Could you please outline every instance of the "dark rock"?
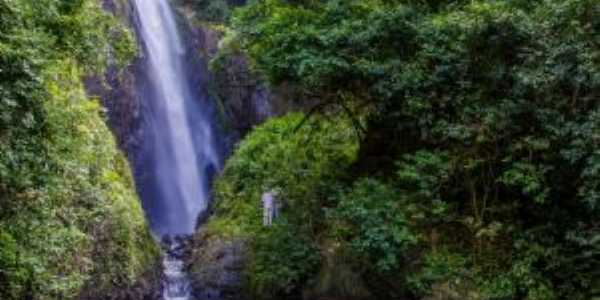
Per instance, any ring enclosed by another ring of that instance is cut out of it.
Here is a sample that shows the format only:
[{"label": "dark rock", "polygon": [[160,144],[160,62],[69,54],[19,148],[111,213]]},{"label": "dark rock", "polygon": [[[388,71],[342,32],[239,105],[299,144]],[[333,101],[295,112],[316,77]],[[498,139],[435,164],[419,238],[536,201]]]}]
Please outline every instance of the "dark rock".
[{"label": "dark rock", "polygon": [[237,239],[227,239],[222,237],[210,236],[203,233],[198,233],[194,239],[193,250],[188,262],[190,265],[190,275],[192,279],[193,293],[196,298],[200,300],[209,299],[244,299],[244,291],[242,273],[246,259],[245,255],[246,251],[244,241]]}]

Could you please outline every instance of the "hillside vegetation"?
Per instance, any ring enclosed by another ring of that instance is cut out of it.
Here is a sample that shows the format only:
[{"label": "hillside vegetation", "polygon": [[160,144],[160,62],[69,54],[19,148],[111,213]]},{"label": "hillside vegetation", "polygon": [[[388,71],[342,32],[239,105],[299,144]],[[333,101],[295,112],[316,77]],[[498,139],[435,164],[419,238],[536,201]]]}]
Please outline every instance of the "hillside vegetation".
[{"label": "hillside vegetation", "polygon": [[[306,112],[276,119],[254,129],[239,145],[216,184],[216,213],[207,226],[207,234],[245,241],[248,251],[244,286],[259,299],[304,294],[306,299],[343,299],[362,298],[389,299],[469,299],[588,300],[600,295],[600,2],[593,0],[478,1],[343,0],[310,1],[255,0],[233,11],[221,52],[242,51],[251,59],[254,69],[264,75],[272,86],[287,85],[303,91],[295,101],[308,105]],[[283,207],[274,227],[261,226],[260,194],[277,189]]]},{"label": "hillside vegetation", "polygon": [[81,80],[86,75],[103,72],[108,63],[123,64],[136,52],[130,33],[112,17],[102,11],[96,0],[0,0],[0,299],[74,299],[85,289],[86,295],[100,295],[119,287],[127,287],[153,264],[157,249],[149,232],[133,186],[127,161],[117,149],[111,133],[106,126],[102,108],[97,101],[86,97]]}]

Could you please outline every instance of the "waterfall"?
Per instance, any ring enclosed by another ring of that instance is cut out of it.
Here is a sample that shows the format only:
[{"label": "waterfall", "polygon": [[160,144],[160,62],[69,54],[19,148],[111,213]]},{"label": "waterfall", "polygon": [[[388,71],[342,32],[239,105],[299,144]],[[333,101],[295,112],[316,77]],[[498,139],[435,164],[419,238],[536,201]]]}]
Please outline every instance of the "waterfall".
[{"label": "waterfall", "polygon": [[184,238],[194,232],[199,215],[208,208],[210,180],[214,172],[219,169],[220,160],[217,149],[211,118],[211,109],[204,93],[198,91],[197,83],[192,84],[193,80],[188,71],[193,68],[195,72],[204,72],[202,68],[194,68],[192,63],[195,54],[186,52],[186,47],[178,31],[175,15],[167,0],[133,0],[136,15],[135,24],[137,35],[143,51],[143,71],[138,74],[139,80],[138,87],[142,105],[142,122],[141,127],[143,138],[142,145],[136,154],[136,183],[153,232],[164,240],[169,240],[163,258],[163,278],[162,295],[164,300],[189,299],[191,291],[190,282],[186,274],[183,259]]},{"label": "waterfall", "polygon": [[211,170],[219,169],[219,158],[217,154],[209,113],[203,110],[201,95],[195,95],[190,85],[190,79],[186,74],[186,67],[189,58],[179,33],[172,8],[167,0],[133,0],[138,19],[137,30],[145,54],[147,85],[143,101],[145,173],[143,178],[136,178],[139,188],[153,231],[160,236],[190,234],[194,231],[199,214],[207,209],[209,194],[209,179]]}]

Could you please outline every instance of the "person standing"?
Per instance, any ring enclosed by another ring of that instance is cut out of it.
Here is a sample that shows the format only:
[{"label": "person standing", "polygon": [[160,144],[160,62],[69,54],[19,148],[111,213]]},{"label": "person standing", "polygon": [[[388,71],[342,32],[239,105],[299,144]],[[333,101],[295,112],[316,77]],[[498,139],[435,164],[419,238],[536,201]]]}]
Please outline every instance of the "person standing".
[{"label": "person standing", "polygon": [[271,226],[273,221],[273,219],[275,216],[276,203],[275,199],[275,195],[273,192],[269,191],[270,192],[263,193],[261,201],[262,201],[263,211],[263,225],[266,226]]}]

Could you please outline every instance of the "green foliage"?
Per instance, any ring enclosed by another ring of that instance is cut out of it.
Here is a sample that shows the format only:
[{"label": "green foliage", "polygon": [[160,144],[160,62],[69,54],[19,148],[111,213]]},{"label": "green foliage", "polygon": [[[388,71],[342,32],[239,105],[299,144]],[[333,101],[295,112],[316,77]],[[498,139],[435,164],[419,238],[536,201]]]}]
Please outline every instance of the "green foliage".
[{"label": "green foliage", "polygon": [[410,53],[414,44],[415,32],[410,23],[415,16],[414,10],[406,6],[381,4],[377,1],[326,1],[321,4],[301,5],[291,4],[286,1],[254,1],[252,5],[238,12],[233,21],[248,52],[273,83],[278,83],[289,80],[300,83],[310,89],[333,91],[361,88],[371,80],[384,77],[392,66],[398,63],[398,59]]},{"label": "green foliage", "polygon": [[302,126],[298,127],[304,118],[302,114],[291,114],[285,117],[272,120],[258,127],[241,143],[227,163],[222,175],[216,183],[216,196],[220,201],[216,209],[218,214],[223,213],[243,227],[257,226],[262,222],[260,218],[247,218],[250,211],[253,217],[259,215],[261,193],[274,189],[278,190],[287,210],[296,212],[288,216],[295,222],[309,226],[318,225],[322,220],[321,205],[327,201],[327,191],[332,191],[332,183],[344,174],[344,168],[348,167],[355,157],[357,148],[354,133],[346,121],[333,122],[324,120],[310,120]]},{"label": "green foliage", "polygon": [[[27,280],[28,276],[27,271],[19,268],[19,260],[20,260],[17,242],[10,234],[4,231],[0,231],[0,282],[3,282],[2,289],[6,291],[5,296],[9,299],[15,299],[19,297],[18,291],[23,288],[27,288]],[[10,283],[10,285],[20,287],[18,288],[12,288],[5,283]]]},{"label": "green foliage", "polygon": [[[334,173],[325,182],[343,192],[307,184],[301,193],[329,200],[312,203],[285,216],[289,219],[299,218],[316,225],[313,241],[319,244],[318,233],[333,232],[347,242],[361,260],[365,276],[380,275],[403,266],[397,263],[414,249],[420,253],[409,281],[414,283],[414,296],[422,297],[436,287],[460,280],[476,295],[485,299],[590,299],[598,266],[596,238],[600,229],[600,164],[599,147],[600,71],[600,5],[596,0],[476,1],[309,1],[257,0],[234,12],[230,36],[273,84],[293,85],[321,104],[335,103],[358,109],[357,118],[368,120],[352,175]],[[289,171],[303,166],[285,165],[286,174],[274,170],[266,176],[270,182],[284,182]],[[228,170],[246,178],[251,162],[246,167]],[[322,207],[327,207],[333,217],[322,222]],[[235,199],[235,193],[221,195],[219,199]],[[286,144],[276,138],[272,144]]]},{"label": "green foliage", "polygon": [[127,165],[104,121],[100,104],[86,97],[81,80],[85,72],[104,70],[110,57],[120,64],[131,57],[134,48],[128,32],[113,18],[103,12],[96,1],[45,1],[13,0],[0,2],[0,151],[0,293],[1,299],[71,299],[78,295],[85,284],[90,284],[89,293],[102,293],[115,286],[126,286],[142,273],[157,253],[133,188]]},{"label": "green foliage", "polygon": [[[258,127],[239,145],[234,154],[228,161],[222,175],[216,183],[216,218],[212,218],[206,226],[211,233],[245,239],[250,244],[252,263],[246,273],[253,293],[266,297],[270,297],[295,292],[305,284],[307,279],[318,271],[319,252],[316,246],[314,232],[325,224],[322,206],[327,206],[330,200],[327,196],[334,189],[334,185],[355,158],[357,147],[355,135],[345,120],[310,119],[298,128],[304,117],[302,114],[291,114],[284,117],[271,120]],[[275,222],[275,226],[266,228],[262,227],[261,193],[276,189],[282,209],[281,215]]]},{"label": "green foliage", "polygon": [[422,260],[422,271],[418,273],[408,276],[408,285],[418,294],[426,294],[430,292],[432,288],[432,284],[451,280],[456,281],[452,283],[459,285],[461,281],[469,280],[469,277],[465,274],[467,258],[447,250],[438,251],[427,253]]},{"label": "green foliage", "polygon": [[403,201],[395,190],[375,180],[365,179],[355,184],[354,188],[349,192],[341,195],[338,205],[331,212],[331,217],[334,221],[333,229],[337,231],[338,239],[349,243],[351,248],[359,256],[364,257],[373,264],[377,272],[390,275],[397,271],[402,266],[409,248],[417,243],[417,238],[409,223]]},{"label": "green foliage", "polygon": [[272,297],[278,295],[287,295],[299,292],[307,280],[314,276],[318,268],[320,256],[315,244],[305,236],[296,232],[296,228],[281,220],[273,227],[257,232],[253,239],[254,250],[247,276],[250,280],[249,284],[255,294],[265,297]]}]

